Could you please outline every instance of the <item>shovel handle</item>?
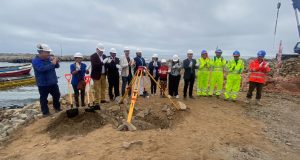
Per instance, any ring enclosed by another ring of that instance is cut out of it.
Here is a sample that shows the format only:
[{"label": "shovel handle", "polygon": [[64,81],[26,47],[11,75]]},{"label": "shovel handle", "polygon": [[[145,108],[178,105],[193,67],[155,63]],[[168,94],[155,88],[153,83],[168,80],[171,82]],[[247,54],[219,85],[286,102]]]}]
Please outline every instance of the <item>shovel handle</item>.
[{"label": "shovel handle", "polygon": [[65,77],[68,82],[70,82],[72,77],[72,74],[64,74]]},{"label": "shovel handle", "polygon": [[70,81],[71,83],[72,74],[64,74],[65,77],[68,83],[68,85],[69,99],[71,104],[71,108],[73,108],[73,100],[71,92],[71,88]]}]

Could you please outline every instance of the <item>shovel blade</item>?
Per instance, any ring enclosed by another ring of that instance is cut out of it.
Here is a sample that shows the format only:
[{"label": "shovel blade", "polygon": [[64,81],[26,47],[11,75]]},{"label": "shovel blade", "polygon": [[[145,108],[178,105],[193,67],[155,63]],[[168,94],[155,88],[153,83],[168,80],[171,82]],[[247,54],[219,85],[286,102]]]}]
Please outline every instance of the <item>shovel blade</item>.
[{"label": "shovel blade", "polygon": [[70,109],[66,111],[67,115],[68,118],[72,118],[77,116],[79,113],[79,112],[78,108],[74,108]]}]

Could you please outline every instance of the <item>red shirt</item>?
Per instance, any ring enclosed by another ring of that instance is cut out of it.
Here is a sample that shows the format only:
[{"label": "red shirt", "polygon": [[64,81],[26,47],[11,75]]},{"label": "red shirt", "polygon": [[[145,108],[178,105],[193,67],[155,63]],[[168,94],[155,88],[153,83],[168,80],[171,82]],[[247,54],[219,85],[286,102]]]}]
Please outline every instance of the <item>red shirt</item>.
[{"label": "red shirt", "polygon": [[158,71],[160,79],[167,79],[168,71],[168,66],[162,65],[163,66],[159,67]]},{"label": "red shirt", "polygon": [[259,63],[258,59],[253,60],[250,64],[249,69],[251,73],[250,72],[249,80],[250,82],[265,83],[265,79],[266,75],[270,70],[270,67],[269,66],[265,67],[265,66],[267,63],[264,59],[262,62],[263,64],[261,68],[260,65],[260,61]]}]

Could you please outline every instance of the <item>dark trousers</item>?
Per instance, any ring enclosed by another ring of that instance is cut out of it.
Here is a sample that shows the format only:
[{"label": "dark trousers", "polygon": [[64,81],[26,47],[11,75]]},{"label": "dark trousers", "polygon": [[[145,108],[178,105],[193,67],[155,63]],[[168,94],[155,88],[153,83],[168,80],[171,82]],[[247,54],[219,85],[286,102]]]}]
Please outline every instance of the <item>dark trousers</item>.
[{"label": "dark trousers", "polygon": [[256,90],[256,99],[259,99],[257,100],[261,99],[262,92],[263,86],[265,84],[254,82],[249,82],[249,89],[247,94],[247,98],[251,99],[252,97],[252,93],[254,90],[255,88]]},{"label": "dark trousers", "polygon": [[177,96],[178,94],[178,89],[180,81],[181,76],[180,75],[176,76],[174,76],[170,74],[169,75],[169,84],[168,82],[169,95],[173,96]]},{"label": "dark trousers", "polygon": [[165,95],[162,93],[164,93],[167,87],[167,79],[160,79],[160,88],[161,86],[160,91],[160,95]]},{"label": "dark trousers", "polygon": [[[124,95],[126,90],[126,86],[130,84],[132,77],[132,75],[128,75],[127,77],[122,76],[122,97]],[[129,90],[128,95],[131,95],[131,90]]]},{"label": "dark trousers", "polygon": [[59,88],[57,84],[49,86],[38,86],[38,88],[40,96],[40,100],[41,110],[43,114],[47,114],[49,113],[48,102],[47,98],[48,98],[49,93],[51,94],[53,101],[53,106],[55,110],[60,110],[60,103],[59,101],[60,97],[60,93]]},{"label": "dark trousers", "polygon": [[151,84],[150,91],[151,89],[151,94],[156,94],[157,86],[156,82],[159,82],[158,81],[158,77],[154,77],[154,79],[157,81],[155,82],[152,78],[150,78]]},{"label": "dark trousers", "polygon": [[[77,89],[77,85],[72,85],[74,92],[75,103],[76,107],[79,107],[79,90]],[[83,107],[85,104],[84,102],[85,98],[85,90],[80,90],[81,103]]]},{"label": "dark trousers", "polygon": [[[115,76],[108,77],[109,89],[108,87],[109,91],[109,95],[111,101],[112,100],[116,97],[120,96],[119,87],[119,75],[115,75]],[[114,89],[114,95],[112,91],[112,90]]]},{"label": "dark trousers", "polygon": [[195,79],[195,76],[194,75],[190,75],[192,76],[188,79],[184,79],[184,97],[188,96],[187,95],[187,90],[189,87],[189,96],[192,96],[193,92],[193,88]]}]

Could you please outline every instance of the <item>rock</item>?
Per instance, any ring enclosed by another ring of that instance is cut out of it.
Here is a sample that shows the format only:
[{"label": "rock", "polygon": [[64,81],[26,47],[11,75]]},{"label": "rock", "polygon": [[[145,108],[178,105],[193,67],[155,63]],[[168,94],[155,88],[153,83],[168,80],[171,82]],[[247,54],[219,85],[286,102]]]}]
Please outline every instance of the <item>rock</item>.
[{"label": "rock", "polygon": [[29,117],[25,114],[20,114],[17,116],[23,120],[27,119]]},{"label": "rock", "polygon": [[4,126],[2,130],[5,131],[6,131],[10,128],[12,128],[8,125]]},{"label": "rock", "polygon": [[145,116],[149,115],[151,110],[152,109],[148,108],[143,111],[143,112]]},{"label": "rock", "polygon": [[119,131],[127,131],[125,130],[131,131],[135,131],[138,129],[131,123],[126,122],[128,121],[124,121],[122,125],[121,125],[116,129]]},{"label": "rock", "polygon": [[6,131],[2,133],[1,136],[2,137],[7,137],[8,135],[8,133]]},{"label": "rock", "polygon": [[25,124],[26,121],[22,119],[14,119],[12,120],[13,124],[13,125],[18,124],[22,125]]},{"label": "rock", "polygon": [[122,147],[126,149],[130,149],[129,148],[131,144],[132,143],[127,142],[123,142]]},{"label": "rock", "polygon": [[127,142],[123,142],[122,147],[126,149],[129,149],[131,145],[132,146],[134,144],[141,145],[144,143],[140,140],[136,140],[136,141]]},{"label": "rock", "polygon": [[166,112],[167,116],[171,116],[175,113],[169,108],[167,110],[167,114]]},{"label": "rock", "polygon": [[6,131],[8,135],[13,134],[11,133],[15,130],[12,128],[10,128]]},{"label": "rock", "polygon": [[43,114],[39,113],[41,114],[34,115],[34,119],[39,119],[43,117]]},{"label": "rock", "polygon": [[67,103],[68,102],[64,99],[62,99],[61,102],[62,105],[66,105]]},{"label": "rock", "polygon": [[291,146],[292,144],[288,142],[284,144],[287,144],[285,145]]},{"label": "rock", "polygon": [[183,102],[179,101],[177,102],[180,108],[180,110],[186,110],[187,108],[187,107]]},{"label": "rock", "polygon": [[164,105],[161,110],[164,112],[168,112],[167,111],[169,107],[168,105]]},{"label": "rock", "polygon": [[120,111],[120,106],[118,105],[112,105],[114,106],[110,107],[111,111],[116,112],[116,111]]},{"label": "rock", "polygon": [[0,122],[0,129],[4,128],[4,124]]},{"label": "rock", "polygon": [[137,117],[144,118],[145,116],[144,112],[142,111],[141,111],[137,113],[136,116]]}]

